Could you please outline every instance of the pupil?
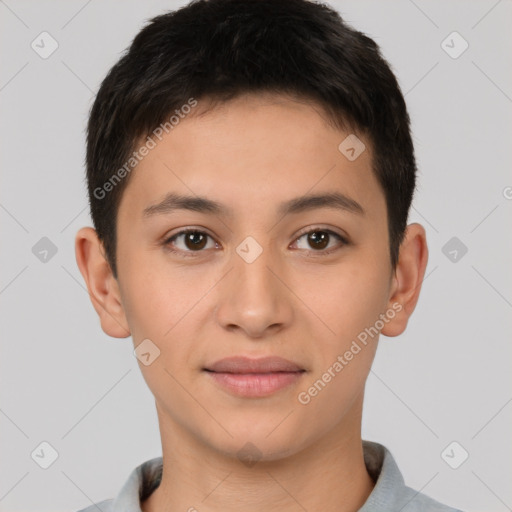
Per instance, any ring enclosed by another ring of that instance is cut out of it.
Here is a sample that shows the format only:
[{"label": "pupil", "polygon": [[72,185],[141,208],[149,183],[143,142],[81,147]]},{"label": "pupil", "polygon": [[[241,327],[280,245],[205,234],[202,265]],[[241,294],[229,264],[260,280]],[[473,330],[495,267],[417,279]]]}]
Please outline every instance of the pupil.
[{"label": "pupil", "polygon": [[189,249],[194,250],[202,249],[205,245],[206,241],[206,237],[201,234],[202,233],[196,232],[187,233],[186,240],[186,244]]},{"label": "pupil", "polygon": [[325,232],[319,231],[321,232],[314,232],[310,233],[308,237],[308,241],[313,248],[317,249],[321,249],[325,248],[328,244],[329,234]]}]

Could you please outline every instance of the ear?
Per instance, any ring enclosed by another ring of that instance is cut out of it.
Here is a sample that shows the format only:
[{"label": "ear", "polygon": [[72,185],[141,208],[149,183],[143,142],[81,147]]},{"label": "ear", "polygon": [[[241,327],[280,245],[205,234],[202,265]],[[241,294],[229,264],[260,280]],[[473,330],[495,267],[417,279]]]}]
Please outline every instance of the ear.
[{"label": "ear", "polygon": [[130,332],[122,304],[119,287],[116,279],[113,275],[109,264],[104,254],[103,245],[99,239],[95,230],[90,227],[84,227],[78,231],[75,240],[75,252],[77,264],[86,283],[91,301],[100,319],[102,329],[107,335],[118,338],[125,338],[129,336]]},{"label": "ear", "polygon": [[414,223],[407,226],[406,234],[400,248],[398,261],[391,288],[391,293],[388,305],[389,310],[394,310],[396,314],[384,327],[381,332],[387,336],[397,336],[405,330],[410,316],[414,310],[418,300],[428,260],[428,252],[425,229],[419,224]]}]

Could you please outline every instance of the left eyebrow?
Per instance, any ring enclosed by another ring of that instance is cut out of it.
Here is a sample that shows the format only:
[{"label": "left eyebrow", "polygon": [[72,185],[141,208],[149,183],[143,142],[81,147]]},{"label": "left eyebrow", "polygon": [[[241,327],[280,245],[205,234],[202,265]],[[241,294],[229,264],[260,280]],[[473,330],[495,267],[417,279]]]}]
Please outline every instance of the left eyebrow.
[{"label": "left eyebrow", "polygon": [[281,205],[278,211],[282,216],[292,213],[299,213],[319,208],[331,208],[361,215],[365,214],[363,207],[356,201],[345,195],[337,192],[303,196],[289,200]]}]

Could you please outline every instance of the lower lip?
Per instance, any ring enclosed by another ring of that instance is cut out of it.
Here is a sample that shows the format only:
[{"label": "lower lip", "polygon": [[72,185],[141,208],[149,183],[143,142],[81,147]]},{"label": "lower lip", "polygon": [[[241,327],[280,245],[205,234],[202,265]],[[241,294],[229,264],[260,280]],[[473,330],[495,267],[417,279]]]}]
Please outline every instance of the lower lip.
[{"label": "lower lip", "polygon": [[225,373],[207,372],[214,381],[228,391],[239,396],[248,397],[263,397],[268,396],[297,382],[301,377],[303,372],[294,372],[252,373],[243,374]]}]

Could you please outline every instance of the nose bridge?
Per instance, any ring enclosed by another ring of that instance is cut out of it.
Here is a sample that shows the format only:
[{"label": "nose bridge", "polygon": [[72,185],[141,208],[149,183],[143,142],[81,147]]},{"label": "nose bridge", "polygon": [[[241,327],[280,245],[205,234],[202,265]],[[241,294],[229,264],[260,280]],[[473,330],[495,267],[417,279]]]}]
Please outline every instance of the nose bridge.
[{"label": "nose bridge", "polygon": [[241,304],[245,302],[247,309],[264,312],[264,310],[271,308],[272,304],[276,299],[276,294],[274,278],[268,267],[272,268],[273,264],[272,259],[272,251],[268,243],[260,244],[254,237],[249,236],[238,245],[233,256],[234,272],[233,278],[237,280]]},{"label": "nose bridge", "polygon": [[273,274],[280,265],[273,256],[274,252],[264,243],[260,244],[254,237],[246,237],[235,249],[232,256],[232,270],[229,274],[224,287],[220,304],[217,310],[218,320],[223,327],[232,329],[237,326],[251,336],[257,337],[262,335],[268,327],[282,326],[290,320],[291,316],[290,305],[281,284]]},{"label": "nose bridge", "polygon": [[239,285],[245,289],[245,296],[254,295],[254,297],[260,294],[268,294],[270,298],[274,298],[272,278],[272,273],[268,270],[273,266],[271,250],[268,245],[264,248],[252,237],[247,237],[236,249],[236,255],[233,255],[234,273]]}]

